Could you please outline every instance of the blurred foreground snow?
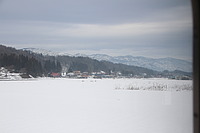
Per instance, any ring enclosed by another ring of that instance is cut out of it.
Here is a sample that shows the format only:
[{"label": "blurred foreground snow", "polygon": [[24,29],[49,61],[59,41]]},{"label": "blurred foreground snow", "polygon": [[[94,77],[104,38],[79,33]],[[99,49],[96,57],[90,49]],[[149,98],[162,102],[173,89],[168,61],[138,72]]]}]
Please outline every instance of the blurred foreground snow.
[{"label": "blurred foreground snow", "polygon": [[[192,133],[192,81],[171,80],[163,79],[104,79],[100,80],[90,79],[48,79],[40,79],[32,81],[0,81],[0,132],[3,133]],[[164,87],[164,89],[155,89],[157,85],[160,88]],[[185,89],[180,88],[185,86]]]}]

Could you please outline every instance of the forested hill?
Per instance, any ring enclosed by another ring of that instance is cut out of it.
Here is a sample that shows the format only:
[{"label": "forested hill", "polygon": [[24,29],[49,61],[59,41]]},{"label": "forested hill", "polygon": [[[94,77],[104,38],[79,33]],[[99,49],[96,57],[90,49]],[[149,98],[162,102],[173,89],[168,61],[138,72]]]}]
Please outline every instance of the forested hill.
[{"label": "forested hill", "polygon": [[88,57],[80,57],[62,56],[58,56],[56,57],[59,62],[61,62],[63,67],[67,67],[68,69],[68,71],[74,71],[89,72],[93,72],[104,71],[109,74],[111,71],[114,72],[120,72],[124,75],[140,75],[147,74],[148,76],[153,75],[159,74],[158,73],[158,72],[148,69],[140,67],[126,65],[122,64],[118,64],[106,61],[100,61],[93,59],[92,59]]},{"label": "forested hill", "polygon": [[[0,46],[0,67],[4,67],[10,70],[17,72],[23,73],[30,74],[35,77],[40,76],[48,76],[48,74],[54,72],[54,73],[69,72],[78,71],[91,73],[92,72],[96,72],[103,71],[109,74],[112,72],[117,73],[115,72],[120,72],[121,74],[125,76],[130,75],[135,76],[156,77],[159,75],[164,76],[169,75],[167,74],[173,75],[173,72],[159,72],[145,68],[141,67],[127,65],[123,64],[119,64],[106,61],[100,61],[86,57],[61,56],[51,56],[39,54],[34,53],[30,51],[19,50],[1,45]],[[187,76],[191,76],[191,73],[186,73]],[[179,72],[178,74],[182,73],[183,72]]]},{"label": "forested hill", "polygon": [[61,67],[60,63],[54,60],[50,59],[45,59],[45,57],[41,55],[32,53],[28,51],[17,50],[14,48],[8,47],[1,45],[0,46],[0,67],[4,67],[7,69],[11,72],[13,72],[22,73],[27,75],[31,75],[35,77],[46,75],[51,72],[60,72],[62,68]]}]

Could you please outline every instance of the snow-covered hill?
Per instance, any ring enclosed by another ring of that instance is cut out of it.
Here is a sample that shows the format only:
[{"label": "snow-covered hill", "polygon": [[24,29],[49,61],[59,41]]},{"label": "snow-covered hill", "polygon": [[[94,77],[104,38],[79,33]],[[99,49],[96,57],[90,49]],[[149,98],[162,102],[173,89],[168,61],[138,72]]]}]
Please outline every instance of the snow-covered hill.
[{"label": "snow-covered hill", "polygon": [[84,54],[78,53],[74,54],[70,54],[66,52],[58,52],[44,49],[40,48],[24,48],[21,50],[25,51],[29,51],[39,54],[53,56],[59,56],[57,55],[62,56],[62,55],[65,56],[63,55],[68,56],[81,57],[79,56],[83,57],[87,57],[89,56]]},{"label": "snow-covered hill", "polygon": [[53,56],[59,55],[59,53],[58,52],[54,52],[49,50],[38,48],[23,48],[22,50],[26,51],[30,51],[38,54],[48,55]]},{"label": "snow-covered hill", "polygon": [[125,56],[111,56],[104,54],[96,54],[88,55],[79,53],[73,54],[57,52],[55,52],[48,50],[41,49],[35,48],[25,48],[22,50],[26,50],[41,54],[45,55],[49,55],[53,56],[62,55],[73,56],[78,57],[80,56],[85,57],[89,57],[93,59],[100,60],[98,61],[104,60],[109,61],[115,63],[121,63],[123,64],[137,66],[146,68],[158,71],[162,71],[166,70],[170,71],[179,70],[187,72],[192,72],[192,62],[191,62],[184,60],[172,58],[160,58],[156,59],[154,58],[150,58],[139,56],[133,56],[129,55]]},{"label": "snow-covered hill", "polygon": [[94,59],[100,60],[104,60],[109,61],[116,63],[120,63],[124,64],[137,66],[142,67],[143,67],[154,70],[158,71],[162,71],[166,70],[170,71],[179,70],[187,72],[192,72],[192,64],[191,62],[179,59],[171,58],[160,58],[156,59],[152,58],[148,58],[140,56],[133,56],[129,55],[125,56],[110,56],[103,54],[95,54],[88,56]]}]

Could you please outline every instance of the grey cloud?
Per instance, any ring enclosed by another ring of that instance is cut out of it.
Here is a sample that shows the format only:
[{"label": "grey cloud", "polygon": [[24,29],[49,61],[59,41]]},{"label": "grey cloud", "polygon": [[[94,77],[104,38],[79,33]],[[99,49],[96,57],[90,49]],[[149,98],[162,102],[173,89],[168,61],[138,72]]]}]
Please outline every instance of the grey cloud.
[{"label": "grey cloud", "polygon": [[173,1],[163,0],[149,0],[151,1],[145,0],[18,0],[14,1],[12,0],[9,0],[2,2],[3,9],[0,10],[0,18],[9,19],[20,19],[25,20],[23,19],[34,20],[53,21],[73,23],[127,23],[135,21],[136,22],[144,20],[146,18],[148,18],[156,13],[166,9],[170,10],[178,6],[188,6],[190,3],[186,0],[177,0]]}]

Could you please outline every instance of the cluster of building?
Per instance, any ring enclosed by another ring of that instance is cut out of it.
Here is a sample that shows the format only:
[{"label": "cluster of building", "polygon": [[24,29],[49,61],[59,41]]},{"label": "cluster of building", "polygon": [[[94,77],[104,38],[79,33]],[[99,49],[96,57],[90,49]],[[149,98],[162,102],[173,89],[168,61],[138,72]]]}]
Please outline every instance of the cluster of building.
[{"label": "cluster of building", "polygon": [[6,68],[2,67],[0,69],[0,81],[4,80],[2,81],[7,80],[21,80],[23,78],[21,73],[16,73],[8,71]]},{"label": "cluster of building", "polygon": [[[90,72],[88,72],[75,71],[71,72],[65,72],[57,73],[55,72],[49,73],[48,77],[61,78],[66,78],[83,79],[92,78],[96,79],[109,78],[166,78],[180,80],[192,80],[192,77],[184,75],[169,74],[163,75],[159,75],[149,76],[145,73],[144,73],[140,75],[131,75],[133,74],[124,75],[120,72],[112,72],[112,70],[109,74],[103,71],[95,72],[88,73]],[[27,73],[17,73],[11,72],[7,69],[3,67],[0,67],[0,80],[20,80],[23,78],[34,78],[30,75],[25,74]]]},{"label": "cluster of building", "polygon": [[192,78],[188,76],[184,75],[158,75],[160,74],[156,75],[150,75],[150,76],[145,73],[143,73],[139,75],[131,75],[133,74],[124,75],[120,72],[110,72],[109,74],[103,71],[95,72],[90,72],[92,73],[87,72],[75,71],[71,72],[68,73],[66,72],[58,73],[54,73],[54,72],[50,74],[49,73],[49,77],[54,77],[54,78],[58,77],[69,78],[82,79],[93,78],[97,79],[108,78],[164,78],[180,80],[192,80]]},{"label": "cluster of building", "polygon": [[89,73],[89,72],[73,71],[74,72],[65,73],[67,72],[57,73],[52,73],[51,72],[50,77],[58,77],[73,78],[81,79],[92,78],[99,78],[97,79],[106,78],[111,78],[122,77],[122,74],[119,72],[108,74],[105,72],[104,71],[94,72]]}]

